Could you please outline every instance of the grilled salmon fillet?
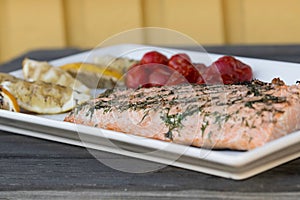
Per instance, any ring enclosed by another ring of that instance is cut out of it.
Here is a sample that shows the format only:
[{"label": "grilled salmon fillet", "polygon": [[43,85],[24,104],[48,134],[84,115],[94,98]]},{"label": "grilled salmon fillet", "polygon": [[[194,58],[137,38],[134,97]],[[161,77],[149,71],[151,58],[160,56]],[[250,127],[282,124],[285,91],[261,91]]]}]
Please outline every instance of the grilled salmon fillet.
[{"label": "grilled salmon fillet", "polygon": [[268,142],[292,132],[296,130],[300,129],[300,85],[296,84],[291,86],[285,85],[280,79],[275,79],[270,83],[266,83],[256,80],[248,83],[233,85],[183,85],[133,89],[116,88],[112,90],[108,90],[97,98],[86,102],[75,108],[66,116],[64,121],[107,129],[165,141],[194,146],[199,147],[219,149],[249,150],[263,145]]}]

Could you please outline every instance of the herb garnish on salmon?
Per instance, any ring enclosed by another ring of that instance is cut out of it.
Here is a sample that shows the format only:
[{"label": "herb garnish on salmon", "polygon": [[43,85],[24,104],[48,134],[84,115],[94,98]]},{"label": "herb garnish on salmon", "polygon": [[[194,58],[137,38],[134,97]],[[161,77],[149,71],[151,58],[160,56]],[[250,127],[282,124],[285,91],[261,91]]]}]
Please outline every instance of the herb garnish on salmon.
[{"label": "herb garnish on salmon", "polygon": [[248,150],[261,146],[270,141],[285,135],[294,131],[300,129],[300,85],[287,86],[277,79],[274,79],[272,83],[266,83],[256,80],[242,84],[228,85],[181,85],[134,89],[116,88],[112,90],[108,90],[97,98],[87,102],[79,106],[69,113],[65,121],[97,127],[166,141],[200,147],[213,148],[222,148],[240,150]]}]

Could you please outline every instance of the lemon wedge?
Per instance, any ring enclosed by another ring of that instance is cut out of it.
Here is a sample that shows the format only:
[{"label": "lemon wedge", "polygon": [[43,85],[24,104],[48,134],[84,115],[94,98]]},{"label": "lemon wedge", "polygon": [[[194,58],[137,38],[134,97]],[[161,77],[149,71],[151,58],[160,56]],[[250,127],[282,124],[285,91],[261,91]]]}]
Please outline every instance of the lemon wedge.
[{"label": "lemon wedge", "polygon": [[47,62],[42,62],[26,58],[26,59],[23,60],[23,71],[24,79],[28,81],[44,81],[44,82],[56,84],[68,87],[72,87],[75,90],[82,93],[89,94],[90,94],[90,91],[88,87],[78,80],[77,80],[68,73],[65,71],[57,67],[54,67]]},{"label": "lemon wedge", "polygon": [[8,110],[14,112],[20,112],[20,108],[17,102],[17,101],[13,95],[8,91],[2,87],[0,85],[0,109]]},{"label": "lemon wedge", "polygon": [[77,63],[71,63],[60,66],[60,69],[67,71],[67,72],[90,88],[110,88],[114,87],[117,83],[119,84],[123,84],[122,76],[123,76],[121,73],[116,70],[108,68],[109,67],[87,63],[75,62]]}]

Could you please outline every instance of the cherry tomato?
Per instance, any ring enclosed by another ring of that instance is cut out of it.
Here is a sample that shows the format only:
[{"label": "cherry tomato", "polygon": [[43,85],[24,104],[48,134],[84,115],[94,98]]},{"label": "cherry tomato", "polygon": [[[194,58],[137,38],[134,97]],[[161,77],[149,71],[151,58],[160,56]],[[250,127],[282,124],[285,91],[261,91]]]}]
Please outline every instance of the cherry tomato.
[{"label": "cherry tomato", "polygon": [[160,86],[165,85],[165,84],[171,75],[171,71],[170,71],[168,66],[160,64],[146,64],[140,65],[142,64],[136,64],[129,69],[125,77],[125,83],[128,88],[134,88],[143,87],[147,88],[156,86]]},{"label": "cherry tomato", "polygon": [[196,69],[197,69],[200,74],[203,74],[205,72],[207,68],[205,64],[199,63],[195,63],[193,64]]},{"label": "cherry tomato", "polygon": [[168,61],[168,58],[164,55],[156,51],[152,51],[147,53],[145,53],[140,62],[140,64],[147,64],[154,63],[167,65]]},{"label": "cherry tomato", "polygon": [[168,61],[168,66],[179,72],[181,74],[191,83],[196,83],[199,76],[199,74],[198,70],[192,65],[190,57],[186,54],[182,54],[184,53],[180,54],[176,54],[170,58],[169,63]]},{"label": "cherry tomato", "polygon": [[137,88],[147,84],[148,82],[149,73],[147,67],[143,65],[136,64],[129,68],[129,69],[125,75],[125,85],[129,88]]},{"label": "cherry tomato", "polygon": [[189,73],[189,68],[192,66],[190,58],[187,54],[180,53],[182,54],[176,54],[171,57],[168,63],[168,66],[172,68],[180,73],[185,77],[187,77]]},{"label": "cherry tomato", "polygon": [[168,85],[177,85],[185,83],[189,83],[188,82],[183,75],[169,67],[164,65],[160,65],[160,66],[153,70],[152,69],[154,68],[151,68],[151,72],[149,76],[148,82],[150,82],[144,87],[150,87]]},{"label": "cherry tomato", "polygon": [[220,83],[229,84],[233,84],[241,82],[250,81],[252,80],[253,76],[251,67],[245,64],[231,56],[223,56],[213,63],[209,68],[206,73],[205,78],[209,84]]},{"label": "cherry tomato", "polygon": [[198,84],[204,84],[206,83],[203,77],[204,77],[205,74],[207,69],[209,68],[205,67],[207,66],[201,63],[195,63],[194,66],[197,70],[199,74],[199,75],[196,82]]},{"label": "cherry tomato", "polygon": [[167,57],[160,53],[155,51],[152,51],[145,54],[142,59],[141,62],[131,67],[128,71],[125,77],[125,83],[128,88],[148,87],[170,85],[176,85],[186,83],[209,84],[233,84],[246,81],[252,81],[253,76],[251,67],[245,64],[231,56],[224,56],[220,58],[208,67],[200,63],[192,64],[190,57],[186,54],[182,53],[173,55],[168,61]]},{"label": "cherry tomato", "polygon": [[185,84],[189,83],[185,77],[177,71],[174,71],[173,69],[173,71],[170,77],[169,76],[167,83],[165,84],[169,86],[172,85],[176,85]]},{"label": "cherry tomato", "polygon": [[146,86],[154,87],[152,86],[161,86],[165,85],[168,81],[172,73],[171,70],[169,70],[167,66],[161,65],[161,66],[156,68],[155,70],[150,73],[148,81],[149,83],[150,84]]},{"label": "cherry tomato", "polygon": [[200,84],[204,83],[203,82],[207,84],[223,84],[223,80],[221,75],[217,67],[212,65],[210,66],[209,66],[202,76],[203,79],[201,79],[197,82]]},{"label": "cherry tomato", "polygon": [[251,67],[241,62],[238,64],[240,64],[239,66],[235,68],[235,72],[238,76],[239,78],[239,82],[251,81],[253,78],[253,73]]}]

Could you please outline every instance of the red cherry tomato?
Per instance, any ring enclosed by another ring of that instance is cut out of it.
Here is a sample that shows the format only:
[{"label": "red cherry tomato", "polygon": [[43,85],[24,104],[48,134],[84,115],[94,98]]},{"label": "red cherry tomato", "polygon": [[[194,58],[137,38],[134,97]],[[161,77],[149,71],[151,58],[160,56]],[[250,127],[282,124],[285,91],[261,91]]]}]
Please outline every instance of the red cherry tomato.
[{"label": "red cherry tomato", "polygon": [[182,54],[184,53],[180,54],[177,54],[171,57],[168,63],[168,66],[177,71],[185,77],[188,81],[188,82],[193,83],[197,82],[198,76],[199,78],[199,74],[198,70],[192,65],[190,57],[186,54]]},{"label": "red cherry tomato", "polygon": [[207,68],[205,64],[199,63],[195,63],[193,64],[196,69],[197,69],[200,74],[203,74],[205,72]]},{"label": "red cherry tomato", "polygon": [[251,67],[241,62],[240,61],[240,65],[239,66],[235,68],[235,72],[239,78],[239,82],[251,81],[253,78],[253,73]]},{"label": "red cherry tomato", "polygon": [[167,65],[168,61],[168,58],[164,55],[156,51],[152,51],[147,53],[145,53],[140,62],[140,64],[149,64],[154,63]]},{"label": "red cherry tomato", "polygon": [[142,65],[136,64],[138,65],[134,65],[131,67],[129,69],[125,75],[125,85],[129,88],[137,88],[142,86],[148,83],[148,79],[149,73],[147,67]]},{"label": "red cherry tomato", "polygon": [[128,88],[148,87],[170,85],[176,85],[186,83],[209,84],[233,84],[252,80],[253,76],[251,67],[245,64],[231,56],[224,56],[215,61],[211,66],[207,67],[202,63],[192,64],[190,57],[186,54],[182,53],[173,55],[168,61],[167,57],[160,53],[152,50],[144,55],[140,63],[133,66],[129,69],[125,77],[125,83]]},{"label": "red cherry tomato", "polygon": [[168,67],[163,65],[159,67],[158,67],[153,71],[151,73],[148,80],[149,84],[150,87],[157,86],[162,86],[166,84],[172,73],[168,68]]},{"label": "red cherry tomato", "polygon": [[240,82],[251,81],[253,77],[252,71],[251,67],[245,64],[231,56],[223,56],[216,61],[210,66],[205,75],[205,79],[207,79],[206,81],[210,84],[218,83],[231,84],[239,83]]},{"label": "red cherry tomato", "polygon": [[183,76],[178,72],[169,67],[164,65],[159,65],[161,66],[156,66],[156,67],[153,71],[153,68],[149,68],[151,72],[149,76],[148,83],[143,87],[150,87],[168,85],[177,85],[185,83],[188,83],[184,76]]},{"label": "red cherry tomato", "polygon": [[201,63],[195,63],[194,66],[197,70],[199,74],[199,75],[196,82],[198,84],[204,84],[206,83],[203,77],[204,77],[205,74],[207,69],[209,68],[205,67],[207,66]]},{"label": "red cherry tomato", "polygon": [[189,57],[187,54],[183,54],[184,53],[180,54],[176,54],[171,57],[168,63],[168,66],[172,68],[180,73],[185,77],[187,77],[189,73],[189,69],[191,66],[192,65]]},{"label": "red cherry tomato", "polygon": [[173,69],[173,71],[170,77],[169,76],[167,83],[165,84],[169,86],[172,85],[176,85],[185,84],[189,83],[187,79],[181,74],[177,71],[174,71]]},{"label": "red cherry tomato", "polygon": [[204,82],[206,84],[223,84],[223,80],[221,75],[217,67],[212,65],[213,66],[209,66],[202,76],[203,77],[202,81],[201,79],[198,81],[200,85],[201,84]]}]

